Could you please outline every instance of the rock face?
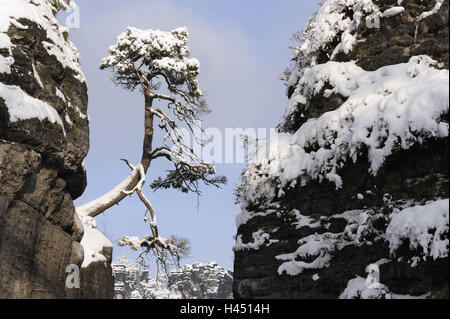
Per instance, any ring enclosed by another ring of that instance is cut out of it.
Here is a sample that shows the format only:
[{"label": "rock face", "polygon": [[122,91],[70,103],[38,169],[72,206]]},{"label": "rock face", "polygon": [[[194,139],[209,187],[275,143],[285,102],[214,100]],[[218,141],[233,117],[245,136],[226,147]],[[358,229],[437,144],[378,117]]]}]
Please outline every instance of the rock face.
[{"label": "rock face", "polygon": [[81,298],[86,299],[114,299],[114,277],[111,262],[112,255],[104,254],[108,260],[105,262],[97,262],[89,264],[89,266],[81,268]]},{"label": "rock face", "polygon": [[185,265],[183,268],[177,269],[171,272],[168,280],[156,280],[150,277],[148,270],[143,270],[138,264],[121,257],[113,265],[115,280],[115,295],[117,299],[228,299],[232,297],[232,273],[224,269],[214,262],[206,263],[208,264],[197,263],[190,265]]},{"label": "rock face", "polygon": [[[243,212],[237,218],[233,293],[235,298],[394,298],[400,295],[434,298],[448,298],[448,199],[449,195],[448,172],[449,149],[448,130],[448,1],[387,1],[349,1],[329,0],[309,23],[303,44],[296,50],[296,62],[287,77],[289,104],[283,120],[279,127],[280,137],[288,140],[289,152],[278,151],[262,157],[244,173],[237,193],[243,204]],[[441,133],[435,134],[424,127],[419,134],[416,128],[409,127],[405,144],[399,143],[403,138],[399,131],[393,125],[386,110],[395,110],[396,119],[404,118],[401,109],[417,114],[412,101],[421,95],[406,94],[401,100],[388,100],[390,96],[396,97],[420,76],[411,70],[423,59],[431,62],[429,72],[436,73],[440,97],[424,99],[421,110],[438,106],[439,111],[431,117]],[[402,84],[395,82],[402,69],[409,67],[411,73]],[[368,275],[377,279],[378,287],[368,287],[364,280]],[[376,111],[369,109],[359,111],[364,106],[373,107]],[[364,136],[357,136],[363,127]],[[375,154],[384,158],[378,162]],[[344,76],[336,80],[335,74]]]},{"label": "rock face", "polygon": [[[84,256],[80,242],[83,236],[83,226],[74,209],[73,200],[81,195],[86,185],[86,174],[82,162],[89,149],[89,132],[87,112],[88,99],[86,82],[79,65],[79,56],[72,43],[67,40],[68,30],[59,24],[54,15],[60,9],[66,7],[72,1],[34,0],[0,0],[0,13],[0,298],[69,298],[92,297],[112,297],[112,281],[107,294],[93,290],[67,289],[65,283],[67,274],[66,267],[70,264],[81,266]],[[100,281],[93,279],[99,285],[103,285],[104,278]]]}]

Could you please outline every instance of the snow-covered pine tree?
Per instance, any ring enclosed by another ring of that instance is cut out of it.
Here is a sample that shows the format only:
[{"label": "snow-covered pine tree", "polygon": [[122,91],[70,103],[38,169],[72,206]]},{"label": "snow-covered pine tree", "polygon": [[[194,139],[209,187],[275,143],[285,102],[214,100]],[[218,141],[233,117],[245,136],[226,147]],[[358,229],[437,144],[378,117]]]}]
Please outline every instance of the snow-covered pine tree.
[{"label": "snow-covered pine tree", "polygon": [[[178,28],[170,32],[155,30],[143,30],[131,27],[117,37],[117,43],[109,48],[110,55],[101,60],[100,68],[112,70],[114,83],[130,91],[140,89],[144,95],[145,131],[141,161],[136,165],[132,165],[127,159],[122,160],[130,167],[131,172],[122,182],[109,192],[91,202],[77,208],[78,214],[84,218],[93,218],[119,202],[129,195],[136,193],[150,214],[150,218],[145,220],[149,223],[151,234],[141,239],[134,237],[124,237],[118,244],[137,250],[143,249],[143,254],[153,252],[164,267],[168,254],[178,261],[181,254],[188,248],[185,240],[178,240],[174,237],[167,239],[160,236],[154,208],[141,189],[146,181],[146,174],[152,161],[159,158],[165,158],[173,164],[173,169],[169,170],[167,176],[156,179],[152,184],[152,188],[172,188],[199,194],[199,182],[216,186],[225,182],[225,178],[214,176],[215,170],[213,165],[202,160],[189,145],[184,142],[181,127],[187,128],[200,145],[202,138],[198,132],[202,132],[199,124],[202,115],[208,110],[199,87],[197,78],[199,74],[199,60],[189,57],[188,32],[186,28]],[[161,146],[152,147],[156,120],[158,120],[157,127],[162,130],[164,137]],[[161,94],[163,85],[169,94]]]}]

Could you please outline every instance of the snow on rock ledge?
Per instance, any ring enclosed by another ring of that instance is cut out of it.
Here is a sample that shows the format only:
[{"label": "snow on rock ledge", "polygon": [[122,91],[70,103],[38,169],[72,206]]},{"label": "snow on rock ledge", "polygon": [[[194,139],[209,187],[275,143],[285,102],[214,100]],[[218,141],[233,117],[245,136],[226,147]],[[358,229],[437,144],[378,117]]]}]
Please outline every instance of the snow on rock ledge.
[{"label": "snow on rock ledge", "polygon": [[384,11],[381,15],[382,19],[383,18],[391,17],[397,15],[401,13],[405,10],[405,8],[401,6],[397,6],[393,7]]},{"label": "snow on rock ledge", "polygon": [[[373,241],[382,240],[382,233],[373,226],[374,222],[384,219],[383,214],[370,210],[354,210],[334,215],[326,219],[322,219],[321,222],[329,225],[331,220],[336,219],[340,219],[345,220],[347,224],[342,232],[336,233],[328,232],[320,233],[315,233],[304,238],[298,240],[299,248],[292,253],[284,254],[274,257],[284,262],[278,267],[278,274],[281,275],[285,273],[290,276],[295,276],[300,274],[309,269],[320,269],[329,267],[330,262],[338,251],[350,245],[359,246],[366,244],[371,245]],[[306,216],[301,215],[299,212],[294,212],[298,221],[302,227],[318,228],[320,223]],[[311,259],[313,261],[305,261]]]},{"label": "snow on rock ledge", "polygon": [[418,19],[419,21],[428,17],[438,12],[442,5],[444,1],[445,0],[436,0],[435,6],[434,6],[432,10],[425,12],[424,12],[420,15]]},{"label": "snow on rock ledge", "polygon": [[[404,12],[405,8],[398,2],[398,4],[380,13],[379,1],[365,0],[326,0],[322,4],[318,12],[309,18],[307,25],[301,36],[301,43],[298,47],[294,48],[294,60],[296,60],[296,64],[290,73],[287,82],[288,89],[296,85],[298,81],[302,76],[304,67],[313,66],[320,62],[319,59],[320,52],[325,50],[328,45],[333,42],[337,43],[333,51],[326,56],[331,60],[340,52],[347,54],[352,50],[356,42],[360,40],[355,32],[361,23],[365,23],[367,28],[380,28],[380,18],[387,18],[395,16]],[[438,12],[445,0],[436,0],[435,5],[432,10],[420,14],[416,21],[424,19]]]},{"label": "snow on rock ledge", "polygon": [[[294,55],[302,57],[298,62],[303,64],[305,59],[311,65],[315,65],[317,61],[316,53],[326,45],[334,40],[340,35],[339,43],[336,47],[335,52],[342,51],[348,53],[351,49],[356,40],[354,32],[361,21],[363,14],[378,13],[380,9],[370,0],[327,0],[322,5],[319,11],[309,19],[308,24],[303,34],[303,38],[302,45],[295,49]],[[301,74],[301,68],[298,68],[292,73],[288,82],[288,86],[295,84]],[[347,16],[351,11],[354,15]]]},{"label": "snow on rock ledge", "polygon": [[83,224],[84,228],[84,235],[81,241],[81,244],[84,250],[84,259],[82,264],[82,268],[87,268],[91,263],[98,262],[105,262],[106,267],[106,262],[110,261],[112,253],[113,245],[106,237],[104,234],[96,229],[97,225],[95,219],[91,217],[87,216],[79,216]]},{"label": "snow on rock ledge", "polygon": [[252,234],[253,240],[253,242],[243,243],[242,239],[242,235],[238,235],[236,239],[236,243],[234,247],[233,246],[233,251],[248,250],[258,250],[261,246],[265,245],[266,247],[271,245],[271,244],[279,242],[279,240],[276,240],[270,239],[270,234],[265,232],[262,230],[258,230]]},{"label": "snow on rock ledge", "polygon": [[[449,225],[449,199],[445,199],[432,202],[426,205],[409,207],[394,215],[386,231],[386,235],[390,245],[391,252],[393,255],[404,242],[409,243],[409,249],[414,251],[420,249],[422,251],[424,261],[427,257],[431,257],[435,260],[439,258],[443,258],[448,257],[449,243],[448,237]],[[413,262],[413,266],[420,262],[417,255]]]},{"label": "snow on rock ledge", "polygon": [[60,125],[65,135],[66,135],[63,123],[57,111],[50,105],[38,99],[33,98],[23,91],[20,87],[7,85],[0,83],[0,98],[4,99],[9,112],[11,122],[36,118],[42,121],[46,119],[52,123]]},{"label": "snow on rock ledge", "polygon": [[[311,119],[303,125],[294,134],[280,133],[270,139],[265,147],[260,149],[244,174],[240,192],[245,200],[252,202],[262,199],[270,200],[283,194],[283,188],[295,186],[299,177],[302,185],[312,179],[333,181],[338,189],[343,185],[338,171],[349,161],[355,162],[366,148],[371,172],[375,176],[387,157],[398,149],[408,149],[414,145],[423,143],[428,138],[444,138],[448,136],[448,124],[442,117],[449,112],[449,71],[435,68],[438,64],[428,56],[414,56],[406,63],[386,66],[374,71],[365,71],[353,62],[329,62],[304,69],[304,73],[290,102],[308,99],[317,94],[327,85],[324,95],[339,94],[348,99],[337,109],[326,113],[316,119]],[[292,112],[289,105],[286,117]]]},{"label": "snow on rock ledge", "polygon": [[349,281],[346,288],[339,297],[339,299],[392,299],[391,295],[389,291],[388,287],[380,283],[373,287],[368,287],[367,280],[359,276],[357,276]]},{"label": "snow on rock ledge", "polygon": [[[85,82],[85,78],[80,66],[80,57],[78,52],[72,43],[66,39],[68,32],[67,28],[60,25],[54,15],[60,9],[66,9],[75,5],[73,1],[53,0],[50,1],[46,0],[0,0],[0,34],[2,34],[0,38],[0,48],[12,50],[13,46],[5,37],[11,24],[24,28],[18,21],[20,19],[26,19],[36,23],[45,31],[50,42],[46,42],[44,46],[47,50],[49,54],[55,56],[63,66],[71,69],[77,74],[76,77],[80,82]],[[1,72],[3,58],[0,62],[0,70]]]}]

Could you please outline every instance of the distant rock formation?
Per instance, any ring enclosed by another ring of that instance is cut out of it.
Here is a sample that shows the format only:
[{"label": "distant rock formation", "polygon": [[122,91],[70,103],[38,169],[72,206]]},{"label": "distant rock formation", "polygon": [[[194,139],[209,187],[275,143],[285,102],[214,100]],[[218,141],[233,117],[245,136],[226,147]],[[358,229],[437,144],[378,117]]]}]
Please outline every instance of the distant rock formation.
[{"label": "distant rock formation", "polygon": [[66,289],[66,267],[70,264],[81,266],[85,254],[80,243],[84,232],[82,223],[75,212],[73,201],[82,194],[86,186],[86,173],[82,163],[89,149],[89,132],[87,110],[88,99],[86,82],[80,67],[78,52],[68,38],[68,29],[59,24],[54,15],[61,9],[73,3],[69,0],[0,0],[0,298],[113,298],[113,279],[111,269],[106,267],[104,261],[99,269],[81,269],[82,289]]},{"label": "distant rock formation", "polygon": [[448,0],[327,0],[305,29],[303,42],[294,51],[295,64],[286,73],[288,104],[278,133],[243,174],[242,183],[237,190],[243,209],[237,220],[233,290],[235,298],[398,298],[406,297],[449,298],[448,227],[449,170],[448,107],[449,94],[448,49]]},{"label": "distant rock formation", "polygon": [[148,270],[142,269],[138,263],[132,262],[124,257],[120,257],[113,265],[115,280],[115,298],[120,299],[228,299],[232,297],[232,273],[224,269],[214,262],[205,264],[199,263],[184,266],[171,272],[168,279],[164,278],[157,280],[149,276]]},{"label": "distant rock formation", "polygon": [[195,263],[191,265],[186,265],[181,268],[175,270],[170,273],[169,282],[171,288],[180,292],[183,298],[188,299],[230,299],[232,296],[232,280],[233,282],[232,272],[224,269],[214,262],[212,262],[205,264],[199,263]]}]

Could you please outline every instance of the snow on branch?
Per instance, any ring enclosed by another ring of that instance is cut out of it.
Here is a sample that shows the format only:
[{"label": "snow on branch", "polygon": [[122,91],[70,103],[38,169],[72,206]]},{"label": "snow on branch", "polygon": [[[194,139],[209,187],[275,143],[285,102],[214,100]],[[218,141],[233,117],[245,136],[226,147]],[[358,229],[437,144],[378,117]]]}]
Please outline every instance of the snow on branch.
[{"label": "snow on branch", "polygon": [[110,47],[109,51],[110,55],[102,60],[101,65],[101,69],[112,68],[115,73],[117,83],[121,84],[125,82],[127,88],[134,89],[140,85],[140,80],[134,69],[138,63],[140,70],[145,67],[147,71],[142,74],[148,78],[160,76],[166,81],[169,89],[172,93],[178,94],[180,85],[184,85],[188,88],[187,92],[196,97],[200,97],[202,94],[198,86],[197,76],[199,75],[199,69],[200,65],[197,59],[193,58],[188,58],[189,54],[189,50],[187,44],[189,34],[186,28],[178,28],[170,32],[166,32],[158,30],[142,30],[132,27],[128,27],[126,31],[118,36],[116,44]]}]

